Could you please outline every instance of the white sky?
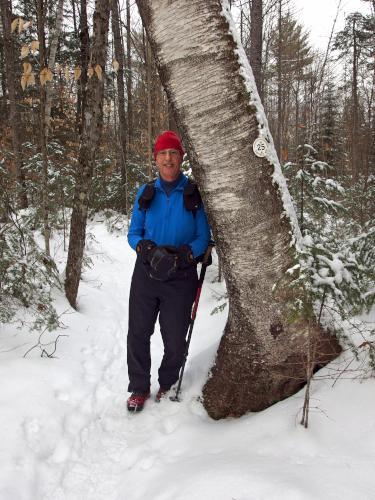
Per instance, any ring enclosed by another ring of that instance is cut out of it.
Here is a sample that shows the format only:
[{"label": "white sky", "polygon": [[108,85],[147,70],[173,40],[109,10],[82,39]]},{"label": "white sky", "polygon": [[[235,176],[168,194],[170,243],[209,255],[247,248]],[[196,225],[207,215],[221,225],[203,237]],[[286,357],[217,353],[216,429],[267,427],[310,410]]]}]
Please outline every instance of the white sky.
[{"label": "white sky", "polygon": [[[310,38],[312,45],[325,50],[331,32],[333,23],[336,15],[339,0],[291,0],[295,7],[294,11],[298,20],[310,33]],[[350,13],[357,11],[364,13],[371,14],[370,2],[367,3],[360,0],[341,0],[340,13],[336,24],[335,31],[340,31],[344,26],[344,18]]]}]

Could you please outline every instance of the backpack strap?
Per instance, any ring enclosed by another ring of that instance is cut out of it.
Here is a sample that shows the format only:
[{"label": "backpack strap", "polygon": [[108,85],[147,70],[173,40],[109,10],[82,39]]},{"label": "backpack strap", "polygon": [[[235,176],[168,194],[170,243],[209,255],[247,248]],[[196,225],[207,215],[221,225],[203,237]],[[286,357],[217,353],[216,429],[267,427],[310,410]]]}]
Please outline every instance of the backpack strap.
[{"label": "backpack strap", "polygon": [[[202,199],[198,187],[196,183],[189,178],[183,190],[184,205],[186,209],[192,212],[194,217],[195,217],[197,211],[202,204]],[[148,182],[138,200],[140,210],[146,210],[150,208],[155,192],[155,180]]]},{"label": "backpack strap", "polygon": [[152,200],[154,196],[154,186],[155,180],[147,182],[147,183],[141,195],[140,196],[138,201],[140,210],[146,210],[150,207]]},{"label": "backpack strap", "polygon": [[184,204],[186,209],[193,212],[194,218],[197,211],[200,207],[202,205],[202,201],[200,193],[198,188],[197,183],[189,179],[185,186],[183,195],[184,197]]}]

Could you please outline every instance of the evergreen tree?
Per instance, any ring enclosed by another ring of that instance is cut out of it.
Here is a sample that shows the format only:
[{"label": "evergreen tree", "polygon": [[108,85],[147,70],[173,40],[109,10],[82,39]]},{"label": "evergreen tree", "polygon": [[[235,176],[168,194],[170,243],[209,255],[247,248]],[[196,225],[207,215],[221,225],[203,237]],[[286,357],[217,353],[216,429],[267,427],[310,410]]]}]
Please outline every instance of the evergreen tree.
[{"label": "evergreen tree", "polygon": [[317,148],[323,161],[332,167],[336,176],[344,160],[343,155],[343,145],[342,118],[340,115],[340,103],[338,97],[338,90],[330,76],[327,82],[323,89],[322,104],[321,103],[320,113],[315,142]]},{"label": "evergreen tree", "polygon": [[[282,16],[279,26],[275,26],[271,33],[270,56],[269,68],[267,70],[268,79],[265,91],[268,101],[267,106],[271,130],[275,132],[277,143],[279,147],[279,155],[284,161],[291,157],[293,151],[299,143],[299,125],[303,119],[303,98],[302,93],[304,85],[309,81],[311,74],[311,66],[313,59],[313,53],[308,38],[308,33],[304,31],[303,27],[289,12]],[[274,109],[276,105],[270,105],[270,100],[277,103],[277,115]]]},{"label": "evergreen tree", "polygon": [[348,143],[350,151],[352,181],[356,182],[360,174],[365,172],[364,161],[364,148],[361,131],[361,127],[363,119],[363,103],[361,99],[359,83],[361,66],[368,64],[369,50],[371,46],[370,41],[374,42],[374,37],[373,22],[369,17],[357,12],[349,15],[346,20],[344,29],[337,34],[334,43],[334,49],[338,51],[338,58],[346,60],[351,68],[350,81],[351,87],[350,96],[351,106],[348,125],[351,132],[348,138]]}]

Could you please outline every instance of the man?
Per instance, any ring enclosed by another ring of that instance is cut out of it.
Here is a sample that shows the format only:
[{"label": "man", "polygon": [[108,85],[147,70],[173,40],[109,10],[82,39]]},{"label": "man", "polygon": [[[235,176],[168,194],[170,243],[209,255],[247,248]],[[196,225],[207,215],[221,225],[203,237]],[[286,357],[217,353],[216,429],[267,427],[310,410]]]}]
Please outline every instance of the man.
[{"label": "man", "polygon": [[155,399],[158,402],[178,379],[186,344],[185,339],[190,319],[191,310],[197,287],[196,259],[206,251],[210,236],[210,230],[205,212],[196,186],[180,171],[184,152],[180,138],[172,131],[163,132],[157,139],[154,148],[154,157],[159,176],[156,181],[142,186],[137,193],[128,235],[128,243],[138,253],[132,279],[129,304],[128,357],[129,386],[128,391],[132,393],[127,402],[128,411],[142,411],[145,402],[150,396],[150,370],[151,366],[150,341],[158,314],[161,333],[164,346],[164,355],[159,370],[159,390]]}]

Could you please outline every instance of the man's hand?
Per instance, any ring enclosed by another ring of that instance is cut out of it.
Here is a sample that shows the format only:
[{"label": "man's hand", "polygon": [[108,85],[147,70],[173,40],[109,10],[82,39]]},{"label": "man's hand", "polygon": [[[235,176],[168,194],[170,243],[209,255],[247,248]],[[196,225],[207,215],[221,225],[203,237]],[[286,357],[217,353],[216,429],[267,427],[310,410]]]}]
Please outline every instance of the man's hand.
[{"label": "man's hand", "polygon": [[177,248],[178,254],[178,267],[181,269],[185,269],[189,267],[193,264],[195,263],[195,261],[194,256],[193,256],[191,247],[188,245],[182,245]]},{"label": "man's hand", "polygon": [[151,240],[147,240],[143,239],[138,242],[136,249],[137,254],[140,256],[141,260],[145,263],[150,263],[151,259],[156,247],[156,243]]}]

